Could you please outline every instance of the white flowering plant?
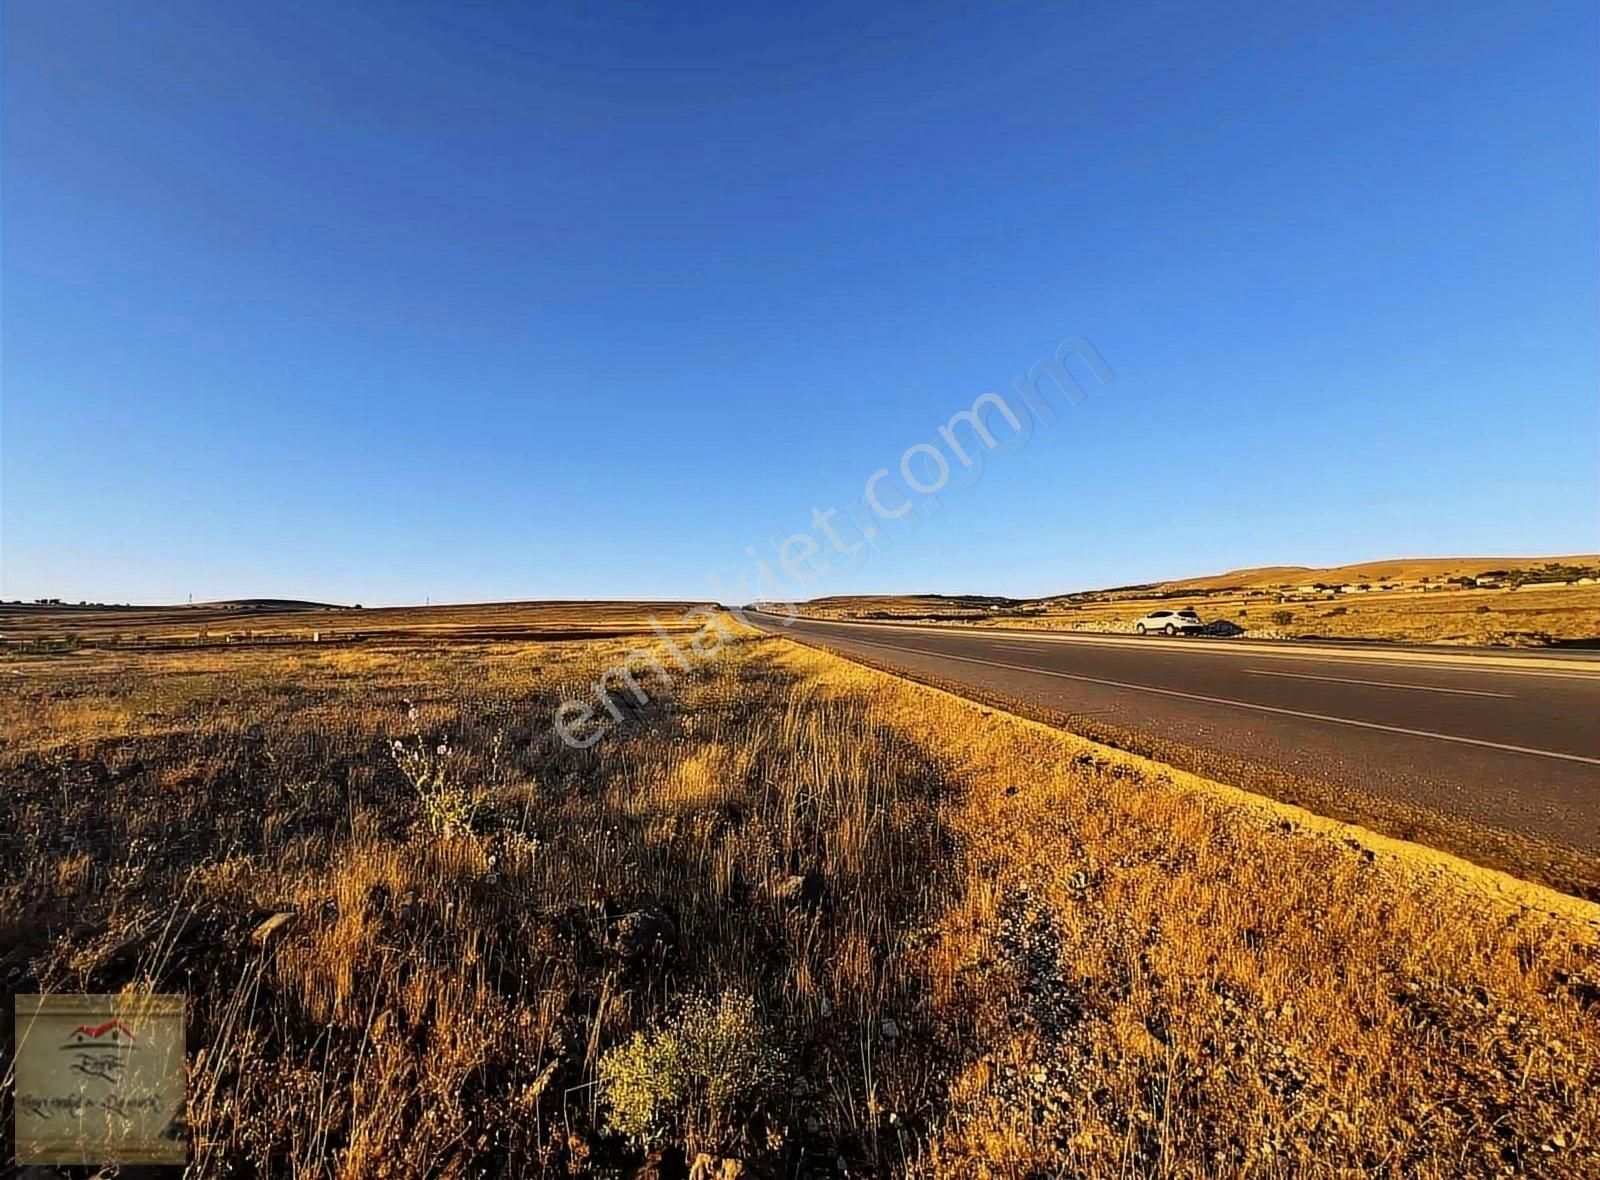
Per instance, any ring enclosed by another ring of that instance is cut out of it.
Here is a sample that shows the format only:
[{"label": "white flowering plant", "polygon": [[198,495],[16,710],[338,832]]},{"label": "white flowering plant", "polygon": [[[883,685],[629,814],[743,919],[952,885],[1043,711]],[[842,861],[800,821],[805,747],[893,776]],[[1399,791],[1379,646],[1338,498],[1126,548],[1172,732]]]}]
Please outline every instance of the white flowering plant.
[{"label": "white flowering plant", "polygon": [[478,805],[472,793],[451,770],[451,749],[447,738],[431,743],[421,732],[419,710],[407,701],[407,718],[413,727],[410,740],[393,739],[389,748],[397,767],[416,792],[422,807],[423,817],[430,830],[436,834],[471,832],[473,817]]}]

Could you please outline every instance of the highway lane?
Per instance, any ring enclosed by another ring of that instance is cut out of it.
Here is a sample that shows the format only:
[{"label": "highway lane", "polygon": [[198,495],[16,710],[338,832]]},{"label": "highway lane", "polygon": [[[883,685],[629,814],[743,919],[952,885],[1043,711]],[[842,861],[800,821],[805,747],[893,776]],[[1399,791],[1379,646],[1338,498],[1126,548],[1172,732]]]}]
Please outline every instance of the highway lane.
[{"label": "highway lane", "polygon": [[1424,649],[1320,649],[1176,638],[1108,638],[1021,631],[797,620],[751,614],[752,623],[842,652],[996,696],[1104,722],[1110,726],[1370,793],[1384,795],[1484,824],[1600,853],[1600,663],[1575,659],[1440,657]]}]

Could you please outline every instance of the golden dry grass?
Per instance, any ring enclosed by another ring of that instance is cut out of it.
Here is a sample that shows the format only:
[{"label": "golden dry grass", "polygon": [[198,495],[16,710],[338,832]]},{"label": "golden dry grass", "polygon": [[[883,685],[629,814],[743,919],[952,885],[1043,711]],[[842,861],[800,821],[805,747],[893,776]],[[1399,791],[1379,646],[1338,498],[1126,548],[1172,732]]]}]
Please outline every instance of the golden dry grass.
[{"label": "golden dry grass", "polygon": [[[447,643],[12,658],[0,674],[6,742],[0,750],[0,968],[7,991],[172,988],[193,996],[192,1129],[198,1175],[618,1175],[642,1155],[611,1131],[597,1063],[688,996],[732,992],[753,996],[784,1066],[779,1085],[742,1098],[716,1123],[670,1124],[650,1166],[680,1176],[697,1153],[742,1159],[749,1175],[1116,1176],[1592,1174],[1600,1164],[1600,939],[1596,907],[1246,795],[785,641],[746,634],[586,752],[550,740],[550,711],[627,649],[625,643]],[[386,746],[415,727],[451,749],[449,770],[479,801],[472,832],[429,834]],[[261,946],[251,936],[264,916],[292,909],[295,918]]]}]

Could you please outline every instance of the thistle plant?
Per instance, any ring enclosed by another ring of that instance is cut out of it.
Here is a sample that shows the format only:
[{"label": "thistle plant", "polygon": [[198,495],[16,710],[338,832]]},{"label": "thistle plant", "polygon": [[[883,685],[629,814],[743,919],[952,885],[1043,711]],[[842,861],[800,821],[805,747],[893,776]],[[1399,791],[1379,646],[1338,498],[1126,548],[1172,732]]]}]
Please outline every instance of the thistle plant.
[{"label": "thistle plant", "polygon": [[389,748],[397,767],[416,791],[429,829],[436,835],[471,831],[471,822],[477,805],[469,789],[450,773],[451,750],[447,738],[433,744],[421,733],[418,708],[407,702],[407,717],[413,726],[410,740],[394,739]]}]

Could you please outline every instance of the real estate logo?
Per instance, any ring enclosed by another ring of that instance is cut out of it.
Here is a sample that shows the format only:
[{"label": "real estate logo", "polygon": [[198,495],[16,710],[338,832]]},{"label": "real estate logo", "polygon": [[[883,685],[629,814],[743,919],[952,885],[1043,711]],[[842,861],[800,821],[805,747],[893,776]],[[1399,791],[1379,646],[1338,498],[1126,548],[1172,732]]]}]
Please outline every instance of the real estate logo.
[{"label": "real estate logo", "polygon": [[184,996],[178,995],[17,995],[15,1025],[16,1162],[20,1164],[184,1163],[187,1158]]}]

